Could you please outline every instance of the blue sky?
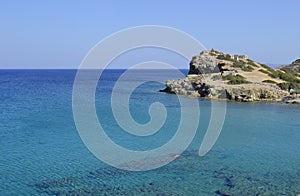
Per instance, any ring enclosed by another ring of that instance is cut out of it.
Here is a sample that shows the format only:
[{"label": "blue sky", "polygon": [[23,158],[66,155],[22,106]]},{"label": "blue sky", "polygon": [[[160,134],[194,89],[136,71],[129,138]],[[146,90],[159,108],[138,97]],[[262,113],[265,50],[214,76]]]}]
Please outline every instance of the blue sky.
[{"label": "blue sky", "polygon": [[35,1],[29,0],[23,1],[10,0],[12,1],[0,1],[0,22],[1,26],[0,37],[0,68],[78,68],[80,63],[91,47],[107,36],[122,29],[139,25],[164,25],[180,29],[195,37],[208,49],[214,48],[229,53],[247,54],[253,59],[265,63],[286,64],[300,57],[300,11],[300,1],[294,0],[278,0],[226,1],[130,1],[85,1],[81,0],[75,1],[68,0],[56,1],[51,0]]}]

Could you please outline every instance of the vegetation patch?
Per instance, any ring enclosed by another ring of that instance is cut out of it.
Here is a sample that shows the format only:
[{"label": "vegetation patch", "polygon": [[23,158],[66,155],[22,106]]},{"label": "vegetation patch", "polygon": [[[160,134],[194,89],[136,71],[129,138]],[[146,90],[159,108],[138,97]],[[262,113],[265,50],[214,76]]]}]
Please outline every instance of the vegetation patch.
[{"label": "vegetation patch", "polygon": [[271,74],[269,72],[263,69],[259,69],[259,71],[268,75]]},{"label": "vegetation patch", "polygon": [[239,68],[246,72],[251,72],[255,69],[254,68],[243,61],[236,61],[233,63],[233,67]]},{"label": "vegetation patch", "polygon": [[277,84],[282,90],[288,90],[288,91],[292,89],[296,91],[299,91],[300,89],[300,83],[290,82],[286,82]]},{"label": "vegetation patch", "polygon": [[254,67],[258,67],[256,68],[260,67],[255,63],[253,63],[255,62],[249,59],[247,60],[248,62],[248,64]]},{"label": "vegetation patch", "polygon": [[[230,55],[226,54],[221,54],[214,50],[211,50],[211,54],[217,55],[217,59],[222,60],[230,61],[233,62],[232,66],[246,72],[252,72],[255,68],[256,67],[260,67],[262,68],[258,70],[265,74],[266,74],[272,78],[276,78],[284,81],[286,82],[280,83],[275,82],[277,81],[271,80],[265,80],[262,82],[267,83],[277,84],[280,88],[284,90],[288,90],[292,89],[296,90],[300,89],[300,76],[298,72],[291,70],[283,68],[279,70],[275,70],[265,64],[259,64],[249,59],[247,61],[239,60],[232,59]],[[246,80],[247,79],[240,75],[229,75],[221,77],[225,80],[228,80],[227,84],[245,84],[250,83],[250,82]],[[300,62],[300,58],[297,62],[297,63]]]},{"label": "vegetation patch", "polygon": [[249,65],[242,68],[242,70],[246,72],[251,72],[255,69],[251,66]]},{"label": "vegetation patch", "polygon": [[281,71],[277,71],[277,74],[279,78],[285,81],[292,83],[300,83],[300,79],[297,77],[297,73],[293,71],[288,70],[285,70]]},{"label": "vegetation patch", "polygon": [[209,54],[213,56],[217,56],[217,55],[219,52],[213,49],[212,48],[209,52]]},{"label": "vegetation patch", "polygon": [[232,61],[230,62],[235,62],[237,61],[233,59],[229,56],[231,55],[222,54],[220,55],[219,56],[218,54],[217,59],[221,60]]},{"label": "vegetation patch", "polygon": [[240,68],[242,68],[247,64],[243,61],[236,61],[233,63],[233,67]]},{"label": "vegetation patch", "polygon": [[240,61],[231,58],[230,55],[226,54],[221,54],[217,56],[217,59],[222,60],[230,61],[234,63],[233,64],[232,66],[236,68],[239,68],[246,72],[252,72],[254,70],[253,66],[258,67],[254,62],[250,60],[250,62],[248,59],[247,63],[241,60],[238,60]]},{"label": "vegetation patch", "polygon": [[276,71],[272,69],[268,69],[268,71],[267,71],[263,69],[259,69],[259,71],[268,75],[273,78],[278,78],[283,80],[287,82],[294,83],[300,83],[300,79],[299,79],[297,74],[299,73],[293,71],[287,70],[278,70]]},{"label": "vegetation patch", "polygon": [[230,80],[226,83],[229,84],[235,85],[238,84],[246,84],[250,83],[250,82],[246,80],[246,78],[238,74],[236,75],[231,75],[223,76],[222,78],[225,80]]},{"label": "vegetation patch", "polygon": [[300,89],[297,89],[293,91],[292,94],[300,94]]},{"label": "vegetation patch", "polygon": [[270,67],[264,64],[259,64],[268,71],[271,72],[275,71]]},{"label": "vegetation patch", "polygon": [[279,78],[288,82],[295,82],[300,83],[300,79],[298,77],[298,73],[294,71],[290,70],[280,69],[283,71],[276,71],[278,72],[278,76]]},{"label": "vegetation patch", "polygon": [[270,71],[268,75],[273,78],[279,78],[279,73],[276,71],[272,71],[271,73]]},{"label": "vegetation patch", "polygon": [[278,83],[272,80],[263,80],[262,82],[267,83],[276,84]]}]

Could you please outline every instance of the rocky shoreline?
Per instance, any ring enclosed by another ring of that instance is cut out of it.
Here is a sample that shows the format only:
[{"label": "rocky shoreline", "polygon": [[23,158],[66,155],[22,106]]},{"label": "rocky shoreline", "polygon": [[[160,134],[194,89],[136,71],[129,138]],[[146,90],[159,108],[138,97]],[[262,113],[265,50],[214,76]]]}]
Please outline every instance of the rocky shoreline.
[{"label": "rocky shoreline", "polygon": [[265,65],[250,60],[247,55],[235,55],[227,54],[213,50],[209,50],[207,51],[203,51],[198,55],[192,58],[188,75],[184,78],[177,80],[170,80],[166,81],[166,88],[160,91],[174,94],[178,94],[193,98],[201,98],[215,100],[229,100],[245,102],[262,101],[266,101],[292,103],[300,103],[300,98],[298,95],[300,84],[300,72],[290,71],[291,64],[288,71],[283,67],[277,70],[275,70]]}]

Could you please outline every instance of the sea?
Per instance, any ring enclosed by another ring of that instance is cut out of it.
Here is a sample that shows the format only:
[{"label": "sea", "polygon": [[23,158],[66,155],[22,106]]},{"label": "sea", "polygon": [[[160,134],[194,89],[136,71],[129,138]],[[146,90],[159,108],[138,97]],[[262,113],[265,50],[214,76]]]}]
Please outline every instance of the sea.
[{"label": "sea", "polygon": [[[77,70],[0,70],[0,195],[205,195],[295,195],[300,194],[300,106],[268,102],[243,103],[237,102],[226,102],[226,113],[220,134],[215,144],[205,156],[199,156],[199,149],[209,124],[212,112],[212,107],[216,101],[179,97],[187,102],[197,102],[200,113],[199,119],[194,122],[197,127],[195,135],[184,151],[169,163],[149,170],[133,171],[118,168],[100,159],[88,148],[78,131],[74,117],[73,90]],[[181,104],[177,95],[164,93],[158,91],[165,88],[165,81],[169,79],[177,79],[166,70],[138,70],[137,74],[132,75],[121,88],[113,89],[121,75],[127,71],[112,69],[103,71],[99,79],[95,93],[95,109],[99,122],[110,140],[122,147],[134,151],[148,151],[162,146],[174,137],[181,120]],[[165,122],[155,134],[144,136],[137,136],[124,131],[117,121],[112,109],[112,101],[111,96],[114,89],[119,96],[131,92],[128,102],[121,103],[128,105],[131,118],[139,124],[145,124],[153,119],[149,112],[150,105],[155,102],[161,103],[167,112]],[[155,74],[157,81],[145,82],[132,89],[130,84],[141,80],[145,72]],[[108,155],[115,152],[106,148]],[[179,70],[185,75],[188,70]],[[88,78],[83,83],[89,83]]]}]

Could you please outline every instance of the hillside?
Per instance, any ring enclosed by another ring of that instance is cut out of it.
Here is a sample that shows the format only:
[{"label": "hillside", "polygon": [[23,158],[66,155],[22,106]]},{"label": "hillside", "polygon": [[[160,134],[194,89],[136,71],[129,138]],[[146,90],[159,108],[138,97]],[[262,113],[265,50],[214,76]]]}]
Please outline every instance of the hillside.
[{"label": "hillside", "polygon": [[203,51],[198,55],[193,57],[190,63],[190,68],[187,77],[176,81],[170,80],[166,82],[166,89],[161,91],[172,93],[185,95],[191,97],[201,97],[211,99],[226,99],[240,101],[280,101],[291,95],[289,93],[297,93],[300,89],[300,77],[299,72],[285,67],[278,69],[273,69],[264,64],[259,63],[249,59],[247,55],[226,54],[212,49],[213,50]]},{"label": "hillside", "polygon": [[296,60],[289,65],[283,66],[282,69],[285,69],[290,71],[294,71],[298,73],[299,75],[300,71],[300,59],[298,59]]}]

